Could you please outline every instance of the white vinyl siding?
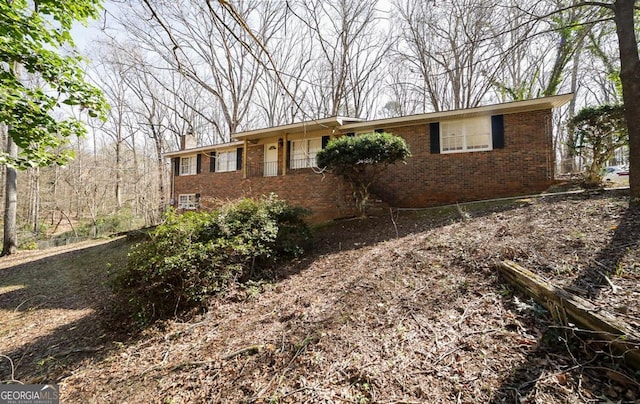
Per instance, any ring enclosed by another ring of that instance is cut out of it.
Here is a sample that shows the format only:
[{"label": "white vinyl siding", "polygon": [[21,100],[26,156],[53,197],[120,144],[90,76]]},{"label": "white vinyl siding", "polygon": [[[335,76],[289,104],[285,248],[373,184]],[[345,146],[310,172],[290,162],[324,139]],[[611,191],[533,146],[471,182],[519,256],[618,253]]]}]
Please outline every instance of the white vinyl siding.
[{"label": "white vinyl siding", "polygon": [[492,150],[492,145],[491,122],[491,117],[478,117],[455,121],[441,122],[440,136],[441,153],[469,152],[473,151]]},{"label": "white vinyl siding", "polygon": [[216,156],[216,171],[220,172],[237,171],[237,164],[238,152],[235,150],[231,151],[226,151],[218,152]]},{"label": "white vinyl siding", "polygon": [[291,142],[290,169],[296,169],[312,167],[316,167],[316,153],[322,149],[322,138],[314,138],[310,139],[306,139]]}]

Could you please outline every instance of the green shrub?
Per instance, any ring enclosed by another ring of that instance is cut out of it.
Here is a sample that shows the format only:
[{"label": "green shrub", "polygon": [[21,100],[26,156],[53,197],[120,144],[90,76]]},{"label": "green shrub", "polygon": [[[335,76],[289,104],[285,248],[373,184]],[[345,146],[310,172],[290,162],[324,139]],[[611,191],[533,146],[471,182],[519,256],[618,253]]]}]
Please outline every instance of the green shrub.
[{"label": "green shrub", "polygon": [[602,170],[618,149],[629,144],[629,136],[627,130],[623,105],[602,105],[598,107],[586,107],[579,111],[568,123],[568,129],[571,136],[567,144],[572,155],[586,158],[585,187],[602,187]]},{"label": "green shrub", "polygon": [[404,139],[389,133],[382,133],[369,133],[356,136],[345,136],[331,140],[326,147],[318,152],[316,158],[318,166],[332,170],[335,174],[343,176],[352,187],[356,207],[362,217],[366,216],[366,207],[370,194],[370,187],[387,167],[398,162],[405,163],[407,158],[412,155]]},{"label": "green shrub", "polygon": [[67,234],[61,237],[69,237],[69,234],[77,234],[78,237],[95,238],[106,235],[127,231],[142,226],[141,221],[135,219],[131,210],[126,208],[107,215],[96,217],[95,222],[86,220],[75,227],[75,232]]},{"label": "green shrub", "polygon": [[129,209],[122,209],[115,213],[97,218],[96,225],[100,234],[111,234],[131,230],[134,223],[134,217],[132,211]]},{"label": "green shrub", "polygon": [[35,240],[31,240],[25,242],[20,245],[19,249],[24,250],[38,250],[38,245],[36,241]]},{"label": "green shrub", "polygon": [[293,207],[273,196],[258,200],[244,199],[211,212],[188,212],[179,215],[172,211],[166,212],[164,222],[151,232],[148,240],[134,246],[130,251],[128,265],[116,273],[113,279],[113,289],[120,303],[126,303],[126,307],[142,322],[170,316],[204,303],[209,296],[224,293],[232,282],[248,280],[263,274],[261,270],[276,263],[279,259],[301,255],[310,238],[310,231],[302,219],[307,212],[302,209]]}]

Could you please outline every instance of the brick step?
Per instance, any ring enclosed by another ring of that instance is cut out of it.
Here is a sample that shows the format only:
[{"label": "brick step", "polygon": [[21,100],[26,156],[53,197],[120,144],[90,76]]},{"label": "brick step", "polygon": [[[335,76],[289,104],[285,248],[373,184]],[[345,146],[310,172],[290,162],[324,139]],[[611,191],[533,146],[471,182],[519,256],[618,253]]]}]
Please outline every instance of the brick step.
[{"label": "brick step", "polygon": [[368,215],[379,216],[387,213],[390,207],[387,203],[383,201],[383,199],[372,193],[367,203],[366,211]]}]

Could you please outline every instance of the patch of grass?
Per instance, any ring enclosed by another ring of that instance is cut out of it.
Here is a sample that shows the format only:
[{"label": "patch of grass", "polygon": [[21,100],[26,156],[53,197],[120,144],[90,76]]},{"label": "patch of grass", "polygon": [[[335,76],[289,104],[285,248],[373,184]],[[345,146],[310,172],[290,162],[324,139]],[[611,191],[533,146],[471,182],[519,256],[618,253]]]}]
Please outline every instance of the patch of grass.
[{"label": "patch of grass", "polygon": [[[107,263],[117,266],[126,265],[127,255],[129,245],[124,238],[115,240],[70,251],[66,249],[62,252],[52,251],[42,251],[41,257],[24,264],[19,264],[13,267],[2,270],[2,280],[0,284],[0,291],[6,292],[19,287],[23,289],[22,295],[26,299],[41,295],[46,297],[51,303],[60,299],[76,298],[80,295],[87,296],[97,289],[108,290],[103,283],[107,278]],[[21,302],[15,302],[17,306]]]},{"label": "patch of grass", "polygon": [[75,248],[65,248],[39,252],[35,255],[26,252],[3,258],[0,262],[5,269],[0,269],[0,351],[10,360],[0,361],[0,380],[14,378],[24,383],[40,383],[47,380],[56,380],[85,355],[103,350],[107,327],[102,321],[112,294],[106,284],[108,276],[107,261],[116,266],[126,265],[129,244],[124,237],[108,242],[84,244]]},{"label": "patch of grass", "polygon": [[528,206],[534,204],[537,200],[530,198],[514,199],[495,200],[472,202],[465,202],[458,205],[451,205],[420,209],[414,209],[408,210],[415,215],[416,219],[421,218],[430,218],[434,219],[452,217],[459,217],[459,207],[464,212],[469,214],[478,213],[485,214],[489,212],[500,211]]}]

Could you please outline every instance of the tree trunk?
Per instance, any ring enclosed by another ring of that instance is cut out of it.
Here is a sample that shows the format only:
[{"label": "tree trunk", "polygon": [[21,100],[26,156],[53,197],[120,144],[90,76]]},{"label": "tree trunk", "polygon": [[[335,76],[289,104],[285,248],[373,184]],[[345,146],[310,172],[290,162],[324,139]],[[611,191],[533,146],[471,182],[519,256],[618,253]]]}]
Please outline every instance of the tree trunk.
[{"label": "tree trunk", "polygon": [[[5,177],[6,178],[5,195],[4,226],[4,234],[2,256],[10,255],[17,251],[17,227],[16,223],[17,205],[17,170],[7,165]],[[7,135],[6,152],[9,157],[17,158],[18,153],[18,148],[11,137]]]},{"label": "tree trunk", "polygon": [[[562,151],[561,172],[563,174],[576,172],[575,162],[575,158],[572,154],[567,144],[572,142],[571,138],[573,134],[563,131],[563,127],[557,127],[555,131],[559,134],[566,133],[566,137],[559,135],[560,142],[555,145]],[[570,120],[575,114],[577,93],[578,91],[578,77],[580,62],[580,58],[582,51],[582,46],[576,50],[573,62],[573,66],[571,70],[571,93],[574,94],[569,104],[568,117]]]},{"label": "tree trunk", "polygon": [[[4,256],[12,254],[17,251],[17,225],[16,221],[17,217],[17,170],[6,164],[5,177],[5,195],[4,218],[3,251],[0,255]],[[6,134],[7,141],[5,151],[10,158],[17,159],[18,153],[18,148],[9,133],[11,128],[3,124]],[[16,79],[20,81],[22,66],[15,61],[12,66]]]},{"label": "tree trunk", "polygon": [[158,159],[156,166],[158,186],[158,206],[157,213],[153,215],[154,217],[154,224],[159,222],[166,208],[166,193],[165,184],[164,161]]},{"label": "tree trunk", "polygon": [[624,360],[635,369],[640,369],[640,350],[637,345],[640,335],[636,329],[614,315],[599,307],[594,306],[590,301],[583,299],[555,286],[527,269],[511,261],[504,261],[498,265],[498,269],[502,276],[509,282],[522,290],[540,304],[549,310],[556,321],[565,323],[569,320],[583,330],[588,330],[590,338],[599,344],[608,341],[615,350],[619,352]]},{"label": "tree trunk", "polygon": [[[0,122],[0,145],[6,145],[8,135],[6,125]],[[6,171],[3,167],[0,171],[0,195],[5,195]],[[3,213],[4,211],[4,199],[0,197],[0,208]]]},{"label": "tree trunk", "polygon": [[157,134],[153,137],[156,153],[156,168],[158,187],[158,207],[157,214],[153,214],[154,220],[154,224],[159,222],[161,219],[165,209],[166,209],[166,197],[165,174],[163,151],[163,145],[162,138]]},{"label": "tree trunk", "polygon": [[640,204],[640,61],[634,27],[634,10],[635,0],[617,0],[614,4],[615,20],[619,46],[621,71],[620,76],[622,85],[625,110],[625,117],[627,124],[629,138],[630,188],[630,204]]},{"label": "tree trunk", "polygon": [[32,214],[31,212],[32,227],[33,233],[37,235],[39,228],[39,220],[40,198],[40,168],[35,166],[34,170],[33,177],[32,189],[33,193],[31,201],[31,206]]},{"label": "tree trunk", "polygon": [[116,211],[120,211],[122,207],[122,161],[121,154],[122,144],[121,135],[118,135],[118,138],[116,139],[115,152],[115,187],[115,191]]}]

